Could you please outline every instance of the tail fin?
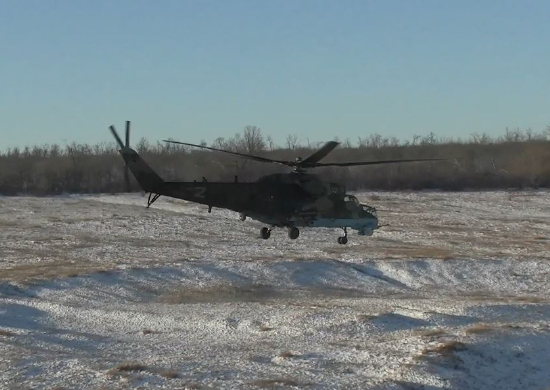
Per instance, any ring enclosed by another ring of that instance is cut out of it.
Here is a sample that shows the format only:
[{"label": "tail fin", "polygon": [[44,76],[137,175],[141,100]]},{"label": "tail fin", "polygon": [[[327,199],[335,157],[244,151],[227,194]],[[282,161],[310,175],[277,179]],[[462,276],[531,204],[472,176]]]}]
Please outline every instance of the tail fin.
[{"label": "tail fin", "polygon": [[144,191],[157,194],[164,182],[160,176],[138,155],[138,153],[129,147],[129,122],[127,122],[126,133],[126,145],[122,143],[122,141],[115,130],[114,126],[110,126],[110,129],[117,143],[121,148],[120,152],[126,164]]},{"label": "tail fin", "polygon": [[128,167],[141,187],[145,192],[158,193],[164,182],[160,176],[141,158],[137,152],[130,148],[124,147],[120,152]]}]

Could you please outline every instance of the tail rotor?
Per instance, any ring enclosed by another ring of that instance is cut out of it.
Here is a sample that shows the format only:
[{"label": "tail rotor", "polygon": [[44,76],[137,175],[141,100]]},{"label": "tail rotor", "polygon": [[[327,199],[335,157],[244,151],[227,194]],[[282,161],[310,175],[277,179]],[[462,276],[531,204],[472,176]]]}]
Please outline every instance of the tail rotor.
[{"label": "tail rotor", "polygon": [[[126,120],[125,137],[125,143],[123,143],[113,124],[109,128],[117,143],[121,150],[126,150],[130,148],[130,126],[131,122]],[[129,169],[128,164],[125,164],[124,171],[124,180],[125,184],[126,192],[131,192]]]},{"label": "tail rotor", "polygon": [[[124,177],[126,189],[127,192],[131,192],[130,182],[129,169],[128,165],[126,164],[125,163],[124,173]],[[125,144],[126,148],[130,148],[130,121],[126,121],[125,138],[126,143]]]}]

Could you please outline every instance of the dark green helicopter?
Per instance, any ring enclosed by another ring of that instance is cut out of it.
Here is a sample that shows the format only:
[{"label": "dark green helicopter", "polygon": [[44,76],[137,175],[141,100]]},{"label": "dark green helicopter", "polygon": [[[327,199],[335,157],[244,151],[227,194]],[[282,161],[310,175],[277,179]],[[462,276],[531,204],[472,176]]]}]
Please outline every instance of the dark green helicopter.
[{"label": "dark green helicopter", "polygon": [[143,190],[149,194],[147,207],[151,206],[160,196],[167,196],[207,205],[210,213],[213,207],[227,209],[240,213],[240,219],[244,221],[248,217],[268,225],[260,230],[261,238],[268,239],[273,227],[286,227],[290,239],[297,239],[299,235],[299,227],[343,228],[344,235],[338,238],[338,244],[347,244],[347,228],[357,230],[359,235],[371,236],[380,226],[375,208],[359,202],[355,196],[346,193],[345,188],[338,184],[321,181],[318,176],[306,173],[306,169],[319,167],[334,166],[343,167],[426,161],[433,161],[438,159],[392,160],[359,162],[323,163],[318,162],[331,152],[340,143],[333,141],[328,142],[313,154],[304,159],[298,158],[294,161],[277,160],[177,141],[165,141],[234,155],[255,161],[283,165],[293,168],[290,173],[283,174],[279,173],[263,176],[254,182],[242,183],[236,179],[232,182],[208,182],[204,179],[200,182],[165,182],[129,145],[129,130],[130,122],[126,122],[126,144],[123,144],[114,127],[110,126],[111,131],[121,149],[120,152],[126,164]]}]

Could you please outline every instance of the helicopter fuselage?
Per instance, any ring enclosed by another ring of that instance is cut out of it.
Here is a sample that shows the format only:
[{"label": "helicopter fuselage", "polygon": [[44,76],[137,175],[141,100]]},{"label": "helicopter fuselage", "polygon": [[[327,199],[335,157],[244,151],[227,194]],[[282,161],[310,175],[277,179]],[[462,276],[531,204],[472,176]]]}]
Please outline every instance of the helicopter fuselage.
[{"label": "helicopter fuselage", "polygon": [[343,244],[347,242],[347,228],[357,229],[360,235],[371,235],[379,226],[375,208],[362,204],[352,195],[346,194],[345,188],[335,183],[322,182],[317,176],[300,172],[285,174],[275,174],[263,176],[255,182],[245,183],[237,182],[209,182],[205,179],[198,182],[166,182],[132,149],[124,147],[121,151],[124,160],[143,190],[149,193],[148,207],[161,196],[166,196],[207,205],[210,211],[214,208],[224,208],[240,213],[242,218],[247,217],[266,223],[269,227],[262,228],[260,234],[262,238],[269,238],[271,227],[285,227],[289,229],[289,237],[294,240],[299,234],[298,227],[315,227],[342,228],[346,236],[338,238],[338,242]]},{"label": "helicopter fuselage", "polygon": [[315,175],[289,173],[291,174],[275,174],[262,177],[258,181],[249,183],[229,182],[164,182],[152,191],[156,194],[190,201],[206,205],[210,208],[225,208],[272,226],[285,227],[316,227],[339,228],[348,227],[359,231],[359,234],[370,235],[379,226],[375,208],[360,204],[354,196],[346,194],[343,187],[335,183],[324,183]]}]

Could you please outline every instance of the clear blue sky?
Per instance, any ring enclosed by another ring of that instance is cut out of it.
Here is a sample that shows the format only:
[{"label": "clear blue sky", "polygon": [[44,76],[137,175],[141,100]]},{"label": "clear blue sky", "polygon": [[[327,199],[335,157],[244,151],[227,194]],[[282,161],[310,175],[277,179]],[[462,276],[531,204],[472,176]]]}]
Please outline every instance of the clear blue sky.
[{"label": "clear blue sky", "polygon": [[153,141],[169,137],[191,142],[232,136],[246,125],[257,125],[281,144],[290,133],[315,140],[352,139],[375,132],[405,138],[432,131],[441,136],[466,137],[473,132],[502,133],[506,126],[528,128],[541,132],[550,122],[550,1],[391,1],[330,1],[316,0],[252,1],[33,0],[0,0],[0,149],[24,144],[111,141],[106,127],[114,123],[121,130],[126,119],[133,120],[133,141],[143,136]]}]

